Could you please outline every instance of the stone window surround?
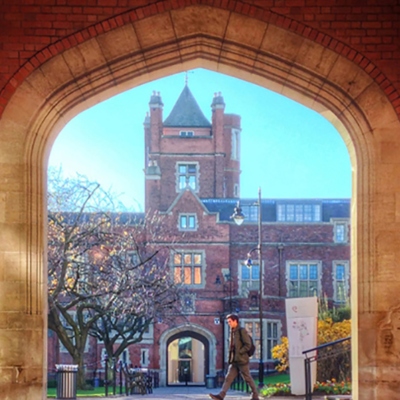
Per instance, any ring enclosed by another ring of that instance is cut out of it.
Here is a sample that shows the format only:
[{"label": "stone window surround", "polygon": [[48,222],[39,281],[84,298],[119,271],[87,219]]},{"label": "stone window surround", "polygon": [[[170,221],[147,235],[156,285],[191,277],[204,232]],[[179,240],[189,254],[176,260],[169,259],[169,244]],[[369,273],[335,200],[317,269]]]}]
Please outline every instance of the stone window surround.
[{"label": "stone window surround", "polygon": [[[336,304],[337,303],[344,304],[346,303],[346,299],[349,299],[350,283],[350,270],[349,261],[347,260],[334,260],[332,263],[332,276],[333,294],[333,298]],[[344,265],[344,279],[345,299],[343,300],[339,299],[339,295],[337,292],[338,287],[337,286],[337,280],[336,267],[340,265]]]},{"label": "stone window surround", "polygon": [[199,284],[191,284],[185,285],[186,288],[195,289],[204,289],[205,287],[206,271],[206,257],[205,250],[185,249],[174,249],[171,253],[170,260],[171,275],[174,276],[174,266],[175,268],[174,259],[174,254],[177,253],[183,254],[186,253],[193,253],[191,254],[197,253],[201,254],[202,258],[201,271],[201,283]]},{"label": "stone window surround", "polygon": [[[277,324],[277,343],[279,345],[282,334],[282,324],[280,320],[268,319],[263,319],[263,337],[264,343],[263,350],[263,355],[264,361],[273,361],[273,358],[267,358],[267,348],[268,350],[267,344],[268,340],[276,339],[272,337],[268,337],[268,324]],[[251,333],[248,329],[248,333],[253,337],[254,344],[256,345],[256,351],[251,360],[256,361],[257,359],[257,354],[259,354],[259,336],[255,334],[254,328]],[[241,318],[240,320],[241,326],[246,327],[246,322],[247,324],[251,323],[253,324],[255,323],[259,323],[259,317],[255,318]]]},{"label": "stone window surround", "polygon": [[[322,270],[322,262],[319,260],[287,260],[286,263],[286,279],[287,293],[286,297],[290,299],[290,266],[295,264],[297,265],[304,264],[308,266],[313,265],[317,265],[317,294],[318,296],[321,292]],[[298,279],[299,283],[300,279]]]},{"label": "stone window surround", "polygon": [[239,129],[235,129],[233,128],[231,132],[231,159],[234,160],[240,160],[240,131]]},{"label": "stone window surround", "polygon": [[179,166],[182,165],[195,165],[196,167],[196,174],[195,172],[196,182],[195,189],[191,189],[196,193],[200,192],[199,191],[200,167],[199,169],[200,165],[199,162],[187,161],[178,161],[177,160],[175,169],[177,170],[175,171],[176,177],[176,192],[179,193],[187,189],[188,185],[184,188],[180,188],[180,185],[179,178],[181,175],[179,171]]},{"label": "stone window surround", "polygon": [[[333,241],[336,243],[348,243],[349,241],[349,219],[347,218],[332,218],[331,221],[333,224]],[[339,226],[344,226],[344,240],[342,241],[337,239],[337,231]]]},{"label": "stone window surround", "polygon": [[[198,228],[198,223],[197,214],[195,213],[179,213],[178,218],[178,230],[181,231],[196,231]],[[188,226],[190,225],[188,222],[191,217],[194,217],[194,226],[192,227]],[[185,217],[187,218],[187,226],[185,227],[182,226],[182,218]]]}]

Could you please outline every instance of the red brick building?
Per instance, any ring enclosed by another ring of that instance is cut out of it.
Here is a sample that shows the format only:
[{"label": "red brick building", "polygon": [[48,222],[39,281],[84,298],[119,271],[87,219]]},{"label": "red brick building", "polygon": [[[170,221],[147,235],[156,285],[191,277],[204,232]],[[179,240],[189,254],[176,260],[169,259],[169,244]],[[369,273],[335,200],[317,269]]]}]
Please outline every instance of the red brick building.
[{"label": "red brick building", "polygon": [[[190,68],[201,67],[229,74],[283,94],[324,115],[337,126],[348,147],[353,169],[352,228],[352,301],[357,321],[352,327],[353,397],[357,399],[397,398],[399,370],[397,340],[383,343],[388,321],[399,306],[396,261],[399,257],[399,220],[398,215],[400,127],[400,41],[400,20],[399,3],[395,0],[344,1],[326,0],[146,0],[102,2],[72,1],[12,0],[1,3],[0,79],[1,201],[2,229],[0,276],[1,315],[0,340],[3,352],[1,367],[1,393],[16,400],[44,397],[46,382],[46,329],[47,307],[45,299],[45,219],[44,206],[47,157],[54,139],[67,121],[98,102],[148,81]],[[329,263],[322,268],[330,275]]]},{"label": "red brick building", "polygon": [[[263,282],[262,305],[263,360],[267,369],[274,368],[270,350],[286,333],[284,308],[285,298],[324,295],[334,304],[342,304],[349,296],[350,245],[349,240],[350,199],[314,199],[310,200],[260,199],[240,199],[240,116],[224,112],[225,104],[221,93],[215,93],[211,106],[211,123],[200,109],[187,84],[169,115],[164,120],[161,94],[154,92],[149,103],[150,111],[144,121],[145,147],[145,197],[146,212],[159,212],[162,216],[164,234],[157,244],[171,247],[170,266],[177,282],[183,283],[189,290],[182,300],[183,315],[176,317],[173,324],[157,321],[141,344],[132,346],[124,356],[126,362],[158,370],[161,385],[183,384],[187,377],[192,384],[204,385],[207,375],[214,376],[225,368],[226,352],[228,340],[224,317],[231,312],[238,313],[242,323],[252,334],[257,350],[252,359],[252,368],[257,371],[260,356],[259,279],[260,273],[257,248],[259,237],[258,215],[261,207],[262,222],[261,231]],[[101,348],[91,339],[87,359],[88,371],[95,364],[101,369]],[[240,227],[231,218],[239,198],[245,221]],[[49,368],[56,363],[55,355],[50,351]],[[251,266],[245,265],[249,251],[253,259]],[[66,361],[65,354],[61,352],[58,361]]]}]

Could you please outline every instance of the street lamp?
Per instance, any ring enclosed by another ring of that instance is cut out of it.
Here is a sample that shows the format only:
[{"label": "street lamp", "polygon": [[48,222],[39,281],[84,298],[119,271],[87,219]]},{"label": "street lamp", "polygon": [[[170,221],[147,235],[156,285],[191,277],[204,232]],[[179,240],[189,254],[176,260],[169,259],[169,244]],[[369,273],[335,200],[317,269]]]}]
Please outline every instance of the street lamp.
[{"label": "street lamp", "polygon": [[[260,348],[259,371],[259,387],[264,387],[264,373],[263,350],[263,311],[262,307],[263,285],[263,279],[262,256],[262,218],[261,195],[261,187],[259,187],[258,194],[258,202],[254,205],[258,205],[258,243],[257,247],[251,250],[248,254],[248,259],[246,264],[249,268],[252,265],[251,260],[251,253],[256,250],[258,251],[258,258],[260,274],[259,279],[259,318],[260,340]],[[243,223],[245,216],[244,216],[240,207],[239,201],[234,210],[234,214],[232,216],[236,224],[240,226]]]}]

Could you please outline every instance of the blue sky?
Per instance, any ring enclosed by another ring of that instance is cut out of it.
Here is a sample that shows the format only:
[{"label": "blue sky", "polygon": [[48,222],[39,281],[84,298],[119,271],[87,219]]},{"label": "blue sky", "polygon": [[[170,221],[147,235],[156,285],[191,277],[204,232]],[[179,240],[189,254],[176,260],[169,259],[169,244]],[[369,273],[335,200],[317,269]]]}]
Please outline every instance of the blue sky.
[{"label": "blue sky", "polygon": [[[351,166],[347,149],[337,130],[321,115],[287,98],[266,89],[232,77],[203,69],[196,69],[188,73],[188,85],[206,117],[211,120],[211,103],[215,92],[222,92],[226,105],[225,112],[239,114],[242,119],[241,148],[241,198],[256,198],[261,186],[263,198],[351,198]],[[99,182],[105,190],[111,189],[128,209],[139,211],[143,210],[144,198],[144,138],[143,123],[153,89],[160,92],[164,104],[163,119],[167,117],[184,87],[186,73],[179,73],[140,86],[109,99],[83,112],[70,121],[59,135],[52,149],[49,162],[50,166],[62,166],[65,176],[73,176],[77,173],[84,174],[90,179]]]}]

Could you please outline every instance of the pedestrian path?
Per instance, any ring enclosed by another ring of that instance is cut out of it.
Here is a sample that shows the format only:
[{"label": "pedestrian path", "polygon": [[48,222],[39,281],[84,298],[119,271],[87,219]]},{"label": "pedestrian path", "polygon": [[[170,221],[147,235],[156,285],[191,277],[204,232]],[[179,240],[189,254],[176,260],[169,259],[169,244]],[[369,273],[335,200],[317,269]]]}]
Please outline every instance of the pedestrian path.
[{"label": "pedestrian path", "polygon": [[[113,396],[111,395],[107,397],[108,399],[121,400],[140,400],[144,399],[161,400],[183,400],[188,399],[197,400],[210,399],[208,395],[210,392],[217,393],[219,389],[208,389],[204,387],[182,386],[180,387],[163,387],[154,389],[153,393],[144,395],[136,394],[129,396],[123,396],[119,395]],[[228,400],[250,400],[251,396],[250,394],[246,394],[242,392],[233,391],[229,391],[225,399]],[[304,400],[305,396],[299,396],[281,397],[273,396],[270,400],[286,400],[291,399],[300,400]],[[313,400],[322,400],[325,398],[320,396],[316,397],[313,396]],[[93,400],[93,398],[77,398],[80,400]],[[101,399],[100,397],[95,399]]]}]

